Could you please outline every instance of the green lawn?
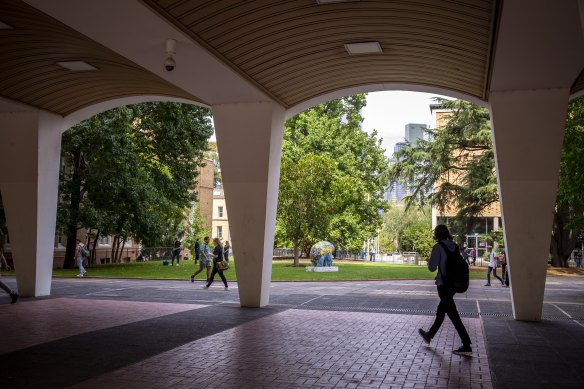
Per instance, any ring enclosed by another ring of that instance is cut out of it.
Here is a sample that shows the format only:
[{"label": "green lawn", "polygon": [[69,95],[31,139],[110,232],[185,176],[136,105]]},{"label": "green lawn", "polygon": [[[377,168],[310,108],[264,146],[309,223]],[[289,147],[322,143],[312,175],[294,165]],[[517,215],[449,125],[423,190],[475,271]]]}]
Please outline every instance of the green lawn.
[{"label": "green lawn", "polygon": [[[382,279],[386,280],[397,279],[432,279],[436,273],[430,273],[425,266],[407,265],[396,265],[377,262],[335,262],[334,265],[339,267],[339,273],[320,273],[306,272],[304,266],[308,265],[309,261],[301,261],[301,267],[292,267],[292,260],[279,260],[273,262],[272,281],[299,281],[322,280],[361,280]],[[137,278],[182,279],[189,279],[194,269],[193,260],[181,261],[180,267],[163,266],[160,261],[104,265],[87,268],[87,276],[104,277]],[[69,277],[74,276],[78,273],[77,269],[58,269],[53,272],[54,276],[62,276]],[[229,270],[225,272],[228,280],[235,280],[235,262],[231,260]],[[485,277],[484,268],[477,271],[471,271],[471,279],[480,279]],[[205,278],[202,273],[197,276],[198,281]]]}]

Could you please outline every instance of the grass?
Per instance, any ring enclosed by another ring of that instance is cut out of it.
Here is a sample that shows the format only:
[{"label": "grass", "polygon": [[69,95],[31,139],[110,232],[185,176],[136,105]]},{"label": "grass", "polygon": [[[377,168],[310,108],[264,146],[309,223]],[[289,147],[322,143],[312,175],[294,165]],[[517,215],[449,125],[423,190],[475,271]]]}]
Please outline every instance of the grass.
[{"label": "grass", "polygon": [[[339,267],[339,272],[333,273],[322,273],[306,272],[304,266],[311,264],[307,261],[301,261],[301,267],[292,267],[292,260],[279,260],[273,262],[272,271],[272,281],[279,281],[356,280],[382,280],[405,279],[433,279],[435,274],[428,271],[426,266],[406,265],[398,265],[376,262],[345,262],[337,261],[333,264]],[[87,276],[125,278],[187,279],[193,272],[194,267],[193,260],[181,261],[181,266],[164,266],[158,261],[104,265],[87,268]],[[72,277],[79,273],[77,269],[58,269],[53,271],[53,275],[59,277]],[[224,273],[228,280],[235,280],[235,263],[231,258],[230,269]],[[485,269],[472,270],[470,274],[471,279],[478,279],[485,278]],[[197,280],[202,280],[206,276],[202,273],[197,276]]]}]

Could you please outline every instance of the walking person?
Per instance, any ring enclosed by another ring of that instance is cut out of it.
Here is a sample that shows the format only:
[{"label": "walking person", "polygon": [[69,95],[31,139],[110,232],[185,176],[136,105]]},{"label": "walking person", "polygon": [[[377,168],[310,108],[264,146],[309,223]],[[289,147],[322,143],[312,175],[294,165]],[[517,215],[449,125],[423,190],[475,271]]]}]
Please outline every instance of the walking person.
[{"label": "walking person", "polygon": [[195,278],[195,276],[203,271],[206,267],[206,263],[200,261],[201,256],[200,253],[201,246],[199,242],[199,238],[196,238],[194,247],[195,257],[194,265],[196,268],[197,264],[200,268],[194,272],[191,276],[190,278],[191,282],[194,282]]},{"label": "walking person", "polygon": [[180,237],[177,237],[174,243],[173,254],[171,262],[171,266],[174,266],[174,261],[176,257],[177,264],[175,265],[179,266],[180,258],[182,247],[181,248],[182,243],[180,239]]},{"label": "walking person", "polygon": [[230,246],[229,241],[226,241],[224,245],[224,257],[227,262],[229,262],[229,256]]},{"label": "walking person", "polygon": [[469,259],[472,265],[475,265],[476,261],[476,250],[473,248],[471,248],[469,254]]},{"label": "walking person", "polygon": [[79,268],[79,273],[76,277],[83,277],[86,273],[86,271],[83,265],[84,258],[86,257],[86,252],[87,254],[88,250],[81,240],[77,238],[77,244],[75,256],[76,258],[77,264]]},{"label": "walking person", "polygon": [[208,283],[210,278],[211,270],[211,254],[209,244],[209,238],[210,237],[206,236],[203,242],[200,246],[198,253],[199,261],[199,268],[191,277],[191,282],[194,282],[195,276],[200,273],[205,269],[207,270],[206,277],[206,282]]},{"label": "walking person", "polygon": [[223,261],[223,254],[224,256],[223,250],[224,250],[223,246],[218,238],[214,238],[213,243],[214,241],[215,247],[213,253],[213,269],[209,280],[207,284],[202,288],[208,289],[213,282],[215,275],[218,273],[223,282],[225,290],[228,290],[228,286],[227,281],[222,270],[217,269],[217,262]]},{"label": "walking person", "polygon": [[462,342],[462,346],[452,352],[455,354],[462,355],[470,355],[472,352],[471,341],[467,331],[460,317],[454,300],[455,290],[454,284],[446,281],[446,263],[448,256],[447,250],[451,252],[458,250],[458,246],[453,242],[453,238],[450,233],[446,225],[441,224],[435,227],[433,239],[437,242],[433,247],[428,265],[428,269],[432,272],[439,270],[436,276],[435,281],[440,302],[438,305],[435,320],[432,326],[427,332],[420,328],[418,331],[425,343],[429,344],[440,328],[444,320],[446,314],[450,318]]},{"label": "walking person", "polygon": [[499,259],[501,266],[502,272],[501,276],[504,281],[504,285],[507,287],[509,286],[509,282],[507,265],[506,260],[506,254],[505,249],[501,249],[501,251],[499,255]]},{"label": "walking person", "polygon": [[[3,268],[10,272],[11,268],[8,264],[4,256],[4,235],[2,231],[0,231],[0,268]],[[11,304],[15,304],[19,297],[18,293],[10,288],[4,283],[0,280],[0,289],[4,290],[11,298]]]},{"label": "walking person", "polygon": [[506,285],[505,284],[502,278],[498,277],[496,269],[497,269],[497,261],[498,257],[495,254],[492,249],[490,246],[486,248],[489,255],[489,263],[487,271],[487,284],[484,285],[487,286],[491,286],[490,277],[492,271],[494,276],[496,278],[500,281],[502,286]]}]

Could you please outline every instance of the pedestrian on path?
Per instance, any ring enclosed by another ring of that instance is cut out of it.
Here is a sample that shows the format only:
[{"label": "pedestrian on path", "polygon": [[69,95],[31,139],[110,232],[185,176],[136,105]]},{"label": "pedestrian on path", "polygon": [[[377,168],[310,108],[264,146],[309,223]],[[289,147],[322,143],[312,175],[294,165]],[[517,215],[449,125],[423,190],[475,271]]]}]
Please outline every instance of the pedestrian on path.
[{"label": "pedestrian on path", "polygon": [[195,278],[196,275],[200,273],[206,268],[206,264],[205,261],[201,261],[201,256],[200,249],[201,251],[201,246],[199,242],[199,238],[196,238],[194,247],[195,255],[195,259],[194,263],[195,269],[198,264],[199,268],[199,269],[194,272],[191,276],[190,278],[191,282],[194,282]]},{"label": "pedestrian on path", "polygon": [[81,240],[77,238],[77,244],[76,251],[75,255],[78,267],[79,267],[79,273],[76,277],[83,277],[86,273],[86,271],[83,265],[83,263],[85,256],[86,250],[88,250]]},{"label": "pedestrian on path", "polygon": [[214,241],[215,247],[213,253],[213,269],[209,280],[207,284],[202,288],[208,289],[213,282],[215,275],[218,273],[223,282],[225,290],[228,290],[228,286],[227,281],[222,270],[217,269],[217,262],[222,262],[224,253],[223,252],[224,248],[219,239],[220,238],[214,238],[213,243]]},{"label": "pedestrian on path", "polygon": [[224,257],[227,262],[229,262],[230,246],[229,241],[226,241],[224,245]]},{"label": "pedestrian on path", "polygon": [[[10,272],[11,268],[8,264],[4,256],[4,234],[0,230],[0,268],[3,268]],[[0,280],[0,288],[6,292],[10,296],[11,300],[11,304],[13,304],[19,299],[19,294],[15,291],[11,289],[4,283]]]},{"label": "pedestrian on path", "polygon": [[436,276],[435,281],[440,302],[438,305],[435,320],[431,328],[427,332],[420,328],[418,331],[425,343],[429,344],[440,328],[444,320],[446,314],[450,318],[462,342],[462,346],[452,352],[455,354],[462,355],[470,355],[472,352],[471,341],[467,331],[460,317],[455,303],[453,298],[456,292],[453,285],[445,283],[443,277],[447,277],[446,270],[446,262],[449,255],[439,243],[443,243],[449,251],[453,252],[458,249],[446,225],[441,224],[435,227],[433,239],[437,242],[433,247],[428,265],[428,269],[433,273],[438,268],[439,270]]},{"label": "pedestrian on path", "polygon": [[502,286],[506,285],[505,284],[502,278],[499,277],[496,270],[498,265],[497,264],[498,257],[495,254],[492,249],[493,248],[489,246],[488,248],[487,246],[487,251],[489,254],[489,263],[487,271],[487,284],[484,285],[487,286],[491,286],[490,277],[492,271],[494,276],[496,278],[500,281]]},{"label": "pedestrian on path", "polygon": [[177,237],[174,243],[173,254],[171,261],[171,266],[174,266],[174,261],[176,257],[177,264],[176,262],[176,266],[179,266],[180,258],[182,247],[181,248],[182,243],[180,237]]}]

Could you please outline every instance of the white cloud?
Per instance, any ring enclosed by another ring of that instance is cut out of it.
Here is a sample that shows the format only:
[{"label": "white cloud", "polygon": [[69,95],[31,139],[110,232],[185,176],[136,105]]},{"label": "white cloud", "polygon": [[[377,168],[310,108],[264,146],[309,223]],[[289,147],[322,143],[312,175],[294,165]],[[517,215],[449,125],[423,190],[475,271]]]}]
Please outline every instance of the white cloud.
[{"label": "white cloud", "polygon": [[434,94],[400,91],[384,91],[382,92],[375,92],[367,94],[367,105],[362,112],[364,119],[362,126],[363,130],[370,134],[375,129],[378,133],[378,137],[383,138],[382,147],[386,149],[386,154],[389,158],[392,154],[395,143],[403,141],[405,136],[405,125],[409,123],[418,123],[430,125],[432,119],[429,106],[432,102],[432,97],[445,97]]}]

